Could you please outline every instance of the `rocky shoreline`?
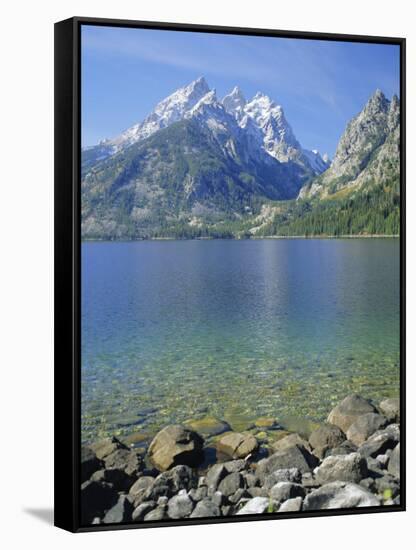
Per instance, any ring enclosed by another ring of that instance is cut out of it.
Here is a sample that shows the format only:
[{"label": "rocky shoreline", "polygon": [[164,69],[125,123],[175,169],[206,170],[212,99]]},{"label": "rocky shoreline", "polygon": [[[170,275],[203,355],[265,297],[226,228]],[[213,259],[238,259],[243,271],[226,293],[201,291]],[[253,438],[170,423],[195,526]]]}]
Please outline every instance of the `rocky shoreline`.
[{"label": "rocky shoreline", "polygon": [[399,505],[400,501],[400,399],[389,398],[378,404],[354,394],[348,396],[331,411],[325,423],[316,428],[307,439],[295,432],[289,433],[282,430],[276,419],[266,418],[258,420],[265,429],[276,430],[277,437],[271,445],[265,446],[261,438],[248,431],[235,432],[224,422],[218,421],[217,433],[208,447],[202,434],[206,428],[202,422],[191,425],[169,425],[159,432],[145,450],[131,447],[114,437],[103,439],[81,449],[81,513],[83,525],[175,520],[253,514],[267,514],[328,509]]}]

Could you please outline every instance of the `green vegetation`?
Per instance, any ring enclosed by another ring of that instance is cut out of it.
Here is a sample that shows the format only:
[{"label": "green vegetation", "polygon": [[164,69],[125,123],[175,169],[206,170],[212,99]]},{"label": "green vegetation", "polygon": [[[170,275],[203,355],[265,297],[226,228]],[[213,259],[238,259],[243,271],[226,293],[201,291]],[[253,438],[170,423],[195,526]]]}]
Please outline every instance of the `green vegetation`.
[{"label": "green vegetation", "polygon": [[393,182],[389,185],[382,186],[372,186],[370,190],[355,193],[345,198],[330,198],[323,200],[291,202],[283,212],[275,216],[274,220],[260,229],[255,235],[260,236],[296,236],[303,235],[307,236],[320,235],[336,236],[345,235],[398,235],[400,231],[400,195],[398,182]]}]

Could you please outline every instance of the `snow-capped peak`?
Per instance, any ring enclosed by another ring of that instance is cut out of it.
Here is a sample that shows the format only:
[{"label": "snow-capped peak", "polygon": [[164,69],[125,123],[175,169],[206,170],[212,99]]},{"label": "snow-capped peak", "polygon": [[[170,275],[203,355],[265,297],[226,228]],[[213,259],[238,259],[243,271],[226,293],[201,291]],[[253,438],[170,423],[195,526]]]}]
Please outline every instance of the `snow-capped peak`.
[{"label": "snow-capped peak", "polygon": [[[286,162],[296,155],[301,148],[291,128],[284,115],[282,107],[276,103],[268,96],[261,92],[257,92],[250,102],[245,105],[244,110],[245,115],[253,120],[263,133],[263,141],[265,150],[272,156],[282,162]],[[242,127],[246,126],[247,122],[243,117],[241,124]]]},{"label": "snow-capped peak", "polygon": [[[102,142],[101,146],[106,156],[114,154],[121,149],[144,139],[178,121],[195,117],[202,124],[209,127],[217,138],[226,139],[226,134],[240,140],[242,131],[247,137],[250,147],[256,149],[260,148],[280,162],[295,161],[319,174],[329,166],[321,157],[317,151],[307,151],[302,149],[285,117],[283,108],[260,90],[248,103],[238,85],[219,102],[215,90],[211,91],[203,75],[188,84],[178,89],[157,104],[153,111],[141,122],[137,123],[115,138]],[[376,91],[373,97],[381,99]]]},{"label": "snow-capped peak", "polygon": [[241,90],[238,86],[235,86],[231,92],[223,98],[222,103],[224,107],[227,112],[233,115],[238,119],[242,118],[244,106],[246,105],[246,100]]},{"label": "snow-capped peak", "polygon": [[202,97],[199,100],[195,105],[190,111],[190,112],[198,110],[202,105],[210,105],[218,103],[218,102],[215,89],[213,89],[209,91]]},{"label": "snow-capped peak", "polygon": [[185,118],[194,118],[198,120],[200,124],[203,124],[209,127],[216,137],[227,134],[228,136],[235,136],[240,130],[235,118],[225,110],[223,104],[218,101],[215,90],[211,90],[202,97],[194,107],[185,114]]},{"label": "snow-capped peak", "polygon": [[117,150],[124,146],[129,145],[148,137],[157,131],[167,126],[184,118],[185,114],[193,108],[199,101],[202,98],[209,93],[210,89],[204,77],[200,77],[187,85],[178,89],[170,95],[157,104],[154,110],[141,122],[136,124],[111,141],[110,139],[110,144],[114,146]]}]

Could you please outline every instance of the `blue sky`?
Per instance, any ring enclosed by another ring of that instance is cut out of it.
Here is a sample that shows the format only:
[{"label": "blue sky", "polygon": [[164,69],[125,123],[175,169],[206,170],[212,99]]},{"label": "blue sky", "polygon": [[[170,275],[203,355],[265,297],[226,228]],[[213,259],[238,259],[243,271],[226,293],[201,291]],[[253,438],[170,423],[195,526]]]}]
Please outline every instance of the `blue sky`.
[{"label": "blue sky", "polygon": [[334,154],[337,143],[348,121],[360,111],[372,93],[379,87],[389,99],[395,93],[399,95],[400,55],[399,46],[262,37],[228,35],[105,27],[82,26],[82,146],[97,144],[101,139],[113,137],[145,117],[161,99],[200,76],[204,76],[211,88],[215,88],[220,99],[238,83],[248,100],[258,91],[262,91],[281,104],[297,138],[304,147]]}]

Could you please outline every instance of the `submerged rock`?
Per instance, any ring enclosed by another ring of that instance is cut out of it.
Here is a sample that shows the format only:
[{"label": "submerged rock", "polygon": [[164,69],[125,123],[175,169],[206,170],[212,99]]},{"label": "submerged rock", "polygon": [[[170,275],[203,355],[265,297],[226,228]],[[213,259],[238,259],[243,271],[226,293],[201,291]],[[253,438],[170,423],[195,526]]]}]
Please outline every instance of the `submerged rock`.
[{"label": "submerged rock", "polygon": [[194,467],[199,465],[203,460],[203,446],[204,440],[199,434],[180,425],[170,425],[159,431],[149,446],[148,455],[153,464],[160,470],[164,471],[177,465],[181,464]]},{"label": "submerged rock", "polygon": [[356,394],[352,394],[344,398],[330,413],[327,420],[329,423],[338,426],[345,434],[348,429],[359,416],[371,412],[375,413],[378,411],[370,401]]},{"label": "submerged rock", "polygon": [[264,429],[277,429],[280,427],[278,422],[276,418],[270,417],[260,417],[254,423],[256,427]]},{"label": "submerged rock", "polygon": [[227,422],[223,421],[211,416],[208,416],[201,419],[191,420],[185,422],[184,425],[189,428],[196,432],[205,436],[212,436],[219,435],[223,433],[232,430],[230,426]]}]

